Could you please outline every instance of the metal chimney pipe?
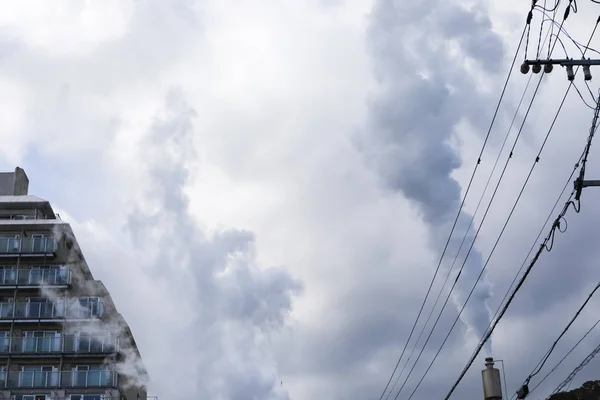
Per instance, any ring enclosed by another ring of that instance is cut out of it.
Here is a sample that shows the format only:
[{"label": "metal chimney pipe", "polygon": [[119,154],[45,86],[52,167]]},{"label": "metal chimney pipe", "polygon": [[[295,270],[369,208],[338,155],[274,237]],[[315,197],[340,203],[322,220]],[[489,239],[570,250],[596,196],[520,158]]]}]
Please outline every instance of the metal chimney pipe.
[{"label": "metal chimney pipe", "polygon": [[484,400],[502,400],[502,389],[500,375],[500,371],[496,368],[494,368],[494,361],[492,357],[487,357],[485,361],[486,368],[482,372],[482,378],[484,394]]}]

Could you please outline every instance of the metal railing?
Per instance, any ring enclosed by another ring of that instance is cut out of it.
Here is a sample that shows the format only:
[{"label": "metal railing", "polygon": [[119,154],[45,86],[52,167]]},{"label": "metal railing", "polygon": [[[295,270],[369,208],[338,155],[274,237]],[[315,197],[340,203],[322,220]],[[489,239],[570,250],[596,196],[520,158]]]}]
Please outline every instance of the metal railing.
[{"label": "metal railing", "polygon": [[118,349],[118,338],[114,336],[103,335],[99,336],[64,335],[60,337],[0,337],[0,354],[37,354],[44,355],[56,353],[96,354],[115,353]]},{"label": "metal railing", "polygon": [[39,237],[36,236],[32,237],[0,237],[0,254],[45,254],[54,253],[57,249],[57,240],[52,236],[41,236]]},{"label": "metal railing", "polygon": [[90,371],[20,371],[0,372],[0,388],[4,387],[9,389],[26,388],[83,388],[116,387],[117,383],[117,372],[108,370],[94,370]]},{"label": "metal railing", "polygon": [[103,312],[102,302],[90,303],[84,306],[78,303],[71,304],[61,300],[56,302],[0,302],[0,319],[10,319],[31,318],[42,319],[65,318],[86,319],[99,317]]},{"label": "metal railing", "polygon": [[53,285],[65,285],[71,283],[71,271],[67,268],[63,267],[61,268],[39,269],[9,269],[11,268],[0,269],[0,285],[28,285],[32,286]]},{"label": "metal railing", "polygon": [[[71,394],[66,396],[55,396],[54,393],[42,394],[12,394],[10,400],[28,400],[36,397],[37,396],[46,396],[52,400],[122,400],[125,398],[122,396],[117,397],[111,396],[107,396],[103,393],[97,393]],[[133,399],[135,400],[158,400],[158,396],[147,396],[139,395],[140,396]]]},{"label": "metal railing", "polygon": [[[125,398],[123,396],[117,397],[111,396],[107,396],[103,393],[96,393],[72,394],[65,396],[56,396],[55,393],[42,394],[38,393],[39,394],[15,394],[11,395],[11,400],[27,400],[35,398],[36,396],[40,396],[48,398],[52,400],[122,400]],[[138,398],[137,396],[134,400],[158,400],[158,396],[144,396],[140,394]]]},{"label": "metal railing", "polygon": [[32,220],[37,219],[35,215],[15,214],[0,214],[0,220]]}]

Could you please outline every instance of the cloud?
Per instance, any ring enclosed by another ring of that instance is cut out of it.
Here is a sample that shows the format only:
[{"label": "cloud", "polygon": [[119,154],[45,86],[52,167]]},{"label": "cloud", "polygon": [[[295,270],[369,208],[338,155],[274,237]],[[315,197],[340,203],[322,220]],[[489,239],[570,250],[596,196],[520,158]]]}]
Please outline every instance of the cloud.
[{"label": "cloud", "polygon": [[[65,220],[71,222],[94,276],[105,284],[133,332],[151,377],[150,393],[166,398],[194,398],[210,392],[234,399],[254,392],[258,398],[314,398],[365,399],[380,393],[406,339],[461,196],[475,161],[526,12],[518,1],[492,3],[489,10],[462,2],[429,1],[416,3],[355,0],[340,2],[220,2],[118,2],[104,6],[67,4],[54,13],[48,8],[3,13],[0,80],[3,84],[0,165],[10,171],[17,162],[29,172],[32,193],[49,199]],[[569,231],[558,237],[555,251],[544,257],[494,335],[494,356],[505,359],[509,389],[517,386],[558,333],[567,314],[577,306],[594,272],[594,210],[595,194],[589,190],[582,214],[569,219]],[[488,268],[487,283],[478,294],[494,311],[551,206],[586,137],[590,114],[572,97],[558,123],[527,190]],[[542,90],[466,269],[478,268],[489,251],[536,152],[565,84],[563,75],[546,76]],[[443,397],[473,349],[465,325],[459,324],[413,399]],[[463,233],[527,77],[515,74],[462,217],[457,232]],[[402,394],[410,394],[458,312],[449,306]],[[474,400],[481,395],[479,359],[455,395]],[[587,314],[556,352],[561,356],[595,317]],[[587,15],[596,18],[591,4],[581,4],[573,29],[586,35]],[[553,379],[565,376],[588,348],[583,347]],[[467,317],[478,327],[489,315],[483,306]],[[102,15],[114,17],[114,25],[99,24]],[[461,276],[469,290],[474,275]],[[88,26],[80,36],[69,33]]]}]

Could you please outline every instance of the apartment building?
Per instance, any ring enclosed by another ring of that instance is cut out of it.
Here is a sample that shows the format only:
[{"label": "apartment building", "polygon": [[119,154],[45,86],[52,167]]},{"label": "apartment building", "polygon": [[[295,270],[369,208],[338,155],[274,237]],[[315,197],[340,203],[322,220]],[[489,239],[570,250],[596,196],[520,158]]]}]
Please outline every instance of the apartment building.
[{"label": "apartment building", "polygon": [[93,278],[69,224],[61,220],[48,201],[28,194],[29,179],[22,169],[16,168],[14,172],[0,173],[0,398],[16,400],[40,400],[61,399],[70,400],[147,399],[146,384],[148,378],[131,331],[117,310],[102,282]]}]

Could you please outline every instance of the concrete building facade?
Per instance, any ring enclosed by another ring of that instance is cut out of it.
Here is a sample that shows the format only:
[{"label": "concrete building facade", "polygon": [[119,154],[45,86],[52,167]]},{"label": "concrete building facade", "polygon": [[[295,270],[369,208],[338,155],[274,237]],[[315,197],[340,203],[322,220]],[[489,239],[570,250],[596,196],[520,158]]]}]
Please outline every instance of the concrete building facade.
[{"label": "concrete building facade", "polygon": [[63,221],[54,212],[49,202],[28,194],[29,181],[24,171],[18,167],[14,172],[0,173],[0,398],[16,400],[110,400],[146,400],[148,377],[132,334],[127,324],[118,312],[102,282],[94,279],[69,224]]}]

